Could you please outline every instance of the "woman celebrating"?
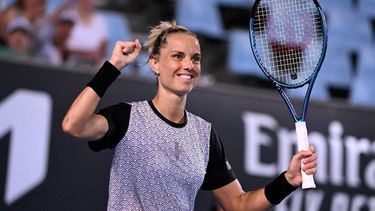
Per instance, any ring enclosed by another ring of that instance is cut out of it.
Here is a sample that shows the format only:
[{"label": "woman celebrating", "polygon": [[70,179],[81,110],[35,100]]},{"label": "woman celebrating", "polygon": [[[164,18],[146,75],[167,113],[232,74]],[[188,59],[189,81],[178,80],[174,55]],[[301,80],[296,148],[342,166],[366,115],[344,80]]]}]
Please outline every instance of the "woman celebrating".
[{"label": "woman celebrating", "polygon": [[174,22],[162,22],[152,29],[146,44],[149,54],[149,64],[157,77],[158,85],[157,93],[152,100],[129,103],[121,103],[102,109],[96,115],[94,112],[100,99],[111,84],[117,77],[122,69],[134,61],[142,49],[139,40],[124,42],[118,41],[109,60],[105,62],[96,75],[74,101],[67,113],[62,124],[64,131],[78,138],[96,140],[89,142],[91,149],[98,150],[106,148],[113,148],[114,152],[110,175],[108,210],[193,210],[195,198],[199,189],[211,191],[225,210],[266,210],[280,202],[301,184],[301,162],[303,162],[303,169],[308,175],[316,172],[316,157],[311,146],[308,151],[301,151],[293,157],[288,169],[264,188],[249,192],[244,192],[239,182],[236,178],[225,156],[223,146],[212,125],[201,118],[185,110],[187,96],[197,83],[201,72],[200,64],[201,54],[200,47],[197,36],[184,27],[178,25]]}]

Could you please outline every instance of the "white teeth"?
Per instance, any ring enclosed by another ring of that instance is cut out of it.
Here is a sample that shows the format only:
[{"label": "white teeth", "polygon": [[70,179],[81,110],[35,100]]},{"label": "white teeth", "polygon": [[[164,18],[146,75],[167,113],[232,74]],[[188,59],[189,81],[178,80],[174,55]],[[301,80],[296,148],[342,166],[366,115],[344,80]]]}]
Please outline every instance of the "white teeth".
[{"label": "white teeth", "polygon": [[181,75],[179,76],[187,80],[189,80],[193,77],[190,75]]}]

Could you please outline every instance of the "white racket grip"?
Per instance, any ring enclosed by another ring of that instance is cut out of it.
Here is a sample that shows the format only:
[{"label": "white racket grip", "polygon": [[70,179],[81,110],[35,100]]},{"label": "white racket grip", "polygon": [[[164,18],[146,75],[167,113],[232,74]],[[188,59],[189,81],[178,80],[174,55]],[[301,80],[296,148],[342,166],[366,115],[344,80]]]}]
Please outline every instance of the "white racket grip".
[{"label": "white racket grip", "polygon": [[[297,140],[298,151],[307,150],[309,146],[308,140],[308,136],[307,132],[306,123],[303,121],[299,121],[295,123],[296,130]],[[302,180],[302,189],[316,188],[316,186],[314,180],[313,175],[307,175],[301,168]],[[302,168],[303,164],[303,162],[301,165]]]}]

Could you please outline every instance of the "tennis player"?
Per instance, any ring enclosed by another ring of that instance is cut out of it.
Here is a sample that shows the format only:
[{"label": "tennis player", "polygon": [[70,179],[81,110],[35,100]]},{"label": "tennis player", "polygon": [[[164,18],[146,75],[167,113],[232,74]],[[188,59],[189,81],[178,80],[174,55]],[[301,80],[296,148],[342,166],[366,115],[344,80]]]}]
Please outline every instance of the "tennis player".
[{"label": "tennis player", "polygon": [[237,179],[226,158],[223,145],[212,124],[197,116],[185,110],[187,96],[196,85],[201,73],[201,52],[197,36],[184,27],[173,22],[162,22],[152,29],[145,45],[149,53],[149,64],[156,76],[158,84],[157,92],[153,99],[129,103],[122,102],[105,108],[96,113],[97,105],[107,89],[120,74],[122,69],[134,61],[140,53],[142,47],[139,40],[129,41],[118,41],[113,50],[111,58],[105,62],[98,72],[74,101],[68,111],[62,123],[63,130],[76,137],[90,140],[89,145],[93,150],[98,151],[107,148],[114,150],[110,173],[108,210],[174,210],[181,210],[188,211],[193,210],[196,196],[199,190],[210,190],[225,210],[266,210],[279,203],[301,185],[301,161],[304,165],[302,170],[310,175],[316,172],[316,156],[311,145],[307,151],[302,151],[294,155],[287,170],[281,174],[263,188],[253,191],[245,192]]}]

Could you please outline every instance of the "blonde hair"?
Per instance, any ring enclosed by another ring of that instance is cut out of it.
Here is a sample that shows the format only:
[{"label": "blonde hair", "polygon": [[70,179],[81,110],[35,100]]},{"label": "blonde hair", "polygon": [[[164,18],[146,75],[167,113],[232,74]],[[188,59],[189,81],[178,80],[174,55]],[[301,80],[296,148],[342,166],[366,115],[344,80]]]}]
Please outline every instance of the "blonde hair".
[{"label": "blonde hair", "polygon": [[150,34],[145,44],[145,46],[148,50],[149,56],[158,55],[159,55],[160,51],[160,48],[163,48],[167,42],[166,39],[169,34],[178,33],[184,33],[192,36],[197,38],[197,36],[188,29],[186,27],[179,25],[176,24],[176,21],[161,21],[160,24],[152,28],[151,27]]}]

